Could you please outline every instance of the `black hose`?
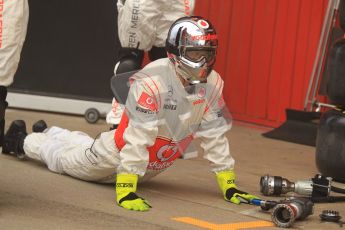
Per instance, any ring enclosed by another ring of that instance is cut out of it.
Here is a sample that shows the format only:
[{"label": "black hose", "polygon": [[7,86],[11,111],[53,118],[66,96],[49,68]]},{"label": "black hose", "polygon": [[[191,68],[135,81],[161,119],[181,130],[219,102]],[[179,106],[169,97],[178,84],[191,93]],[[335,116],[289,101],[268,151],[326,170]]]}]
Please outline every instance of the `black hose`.
[{"label": "black hose", "polygon": [[345,202],[345,196],[332,196],[328,197],[311,197],[311,201],[315,203],[328,203],[341,202]]},{"label": "black hose", "polygon": [[331,191],[338,193],[345,194],[345,189],[340,188],[332,186],[331,187]]}]

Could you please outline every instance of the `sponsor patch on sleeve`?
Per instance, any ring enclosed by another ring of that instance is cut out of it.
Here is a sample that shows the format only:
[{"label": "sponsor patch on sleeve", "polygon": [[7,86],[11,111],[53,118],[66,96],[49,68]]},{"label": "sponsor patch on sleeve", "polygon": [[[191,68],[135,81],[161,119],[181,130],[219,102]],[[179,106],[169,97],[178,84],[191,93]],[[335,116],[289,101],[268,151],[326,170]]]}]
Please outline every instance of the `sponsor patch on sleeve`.
[{"label": "sponsor patch on sleeve", "polygon": [[154,98],[147,94],[148,93],[143,92],[140,96],[138,102],[138,104],[152,111],[156,111],[157,109],[157,108]]}]

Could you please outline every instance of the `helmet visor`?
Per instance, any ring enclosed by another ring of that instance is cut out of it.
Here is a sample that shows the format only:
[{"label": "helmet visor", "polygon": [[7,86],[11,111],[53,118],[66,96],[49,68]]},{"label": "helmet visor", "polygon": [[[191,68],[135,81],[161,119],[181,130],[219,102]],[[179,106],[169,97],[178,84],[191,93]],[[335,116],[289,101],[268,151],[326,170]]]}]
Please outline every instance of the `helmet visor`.
[{"label": "helmet visor", "polygon": [[208,63],[212,62],[215,58],[216,54],[216,47],[202,47],[198,48],[194,47],[187,47],[185,51],[185,58],[193,62],[199,62],[205,59],[207,63]]}]

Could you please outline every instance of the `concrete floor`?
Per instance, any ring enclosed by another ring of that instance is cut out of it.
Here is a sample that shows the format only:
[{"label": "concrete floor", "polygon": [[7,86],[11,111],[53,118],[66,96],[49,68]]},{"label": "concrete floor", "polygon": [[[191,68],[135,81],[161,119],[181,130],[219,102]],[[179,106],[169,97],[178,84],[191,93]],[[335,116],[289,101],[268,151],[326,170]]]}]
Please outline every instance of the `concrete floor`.
[{"label": "concrete floor", "polygon": [[[63,175],[59,175],[51,172],[41,163],[33,161],[20,161],[11,156],[0,154],[0,229],[33,229],[37,230],[64,229],[173,229],[279,229],[271,224],[269,213],[264,213],[257,207],[249,205],[236,205],[224,201],[217,186],[214,175],[209,172],[208,162],[202,159],[202,154],[199,150],[199,157],[187,160],[180,159],[168,170],[146,183],[139,185],[139,195],[149,200],[153,207],[150,211],[144,213],[128,211],[115,205],[115,193],[112,185],[103,185],[82,181]],[[260,135],[268,129],[235,122],[233,129],[228,135],[231,145],[232,154],[236,160],[237,183],[240,189],[262,197],[259,191],[259,180],[262,175],[267,174],[286,177],[292,181],[312,178],[317,171],[314,162],[314,156],[315,148],[266,138]],[[109,129],[104,120],[100,120],[97,124],[88,124],[83,117],[9,109],[7,115],[7,127],[13,119],[21,119],[26,120],[29,130],[35,121],[44,118],[48,124],[86,132],[92,136],[96,136],[100,131]],[[332,223],[321,223],[319,217],[322,210],[329,209],[340,211],[340,215],[345,215],[345,205],[341,203],[335,204],[314,204],[314,214],[304,221],[295,221],[294,229],[338,229],[339,225]],[[283,198],[264,198],[278,200]]]}]

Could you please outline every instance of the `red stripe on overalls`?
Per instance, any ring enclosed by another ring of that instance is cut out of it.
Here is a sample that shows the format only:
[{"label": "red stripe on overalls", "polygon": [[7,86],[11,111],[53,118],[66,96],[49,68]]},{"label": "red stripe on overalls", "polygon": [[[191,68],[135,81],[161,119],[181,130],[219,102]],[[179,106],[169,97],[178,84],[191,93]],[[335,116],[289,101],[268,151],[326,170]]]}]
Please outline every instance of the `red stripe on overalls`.
[{"label": "red stripe on overalls", "polygon": [[126,143],[123,138],[123,134],[125,130],[128,126],[129,121],[128,117],[126,113],[126,111],[124,111],[121,118],[120,122],[116,130],[114,135],[115,143],[118,149],[121,150],[124,146]]}]

